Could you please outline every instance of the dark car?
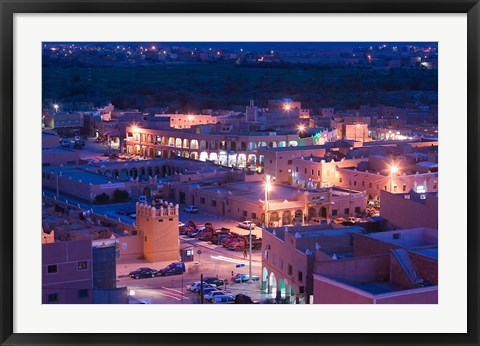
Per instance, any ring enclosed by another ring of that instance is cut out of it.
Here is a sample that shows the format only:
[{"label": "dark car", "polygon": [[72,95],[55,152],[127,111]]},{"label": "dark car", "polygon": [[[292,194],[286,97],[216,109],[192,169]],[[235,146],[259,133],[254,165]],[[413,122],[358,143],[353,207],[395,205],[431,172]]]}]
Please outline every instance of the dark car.
[{"label": "dark car", "polygon": [[158,272],[156,270],[149,268],[140,268],[130,273],[129,272],[129,277],[133,278],[134,279],[148,278],[152,277],[156,277]]},{"label": "dark car", "polygon": [[237,294],[235,297],[235,304],[252,304],[254,303],[250,297],[246,295],[242,294]]},{"label": "dark car", "polygon": [[169,265],[165,268],[158,271],[158,275],[160,276],[179,275],[183,274],[185,271],[185,264],[182,262],[174,262]]},{"label": "dark car", "polygon": [[218,287],[224,285],[224,280],[219,279],[216,277],[206,277],[205,279],[204,277],[204,282],[209,283],[207,284],[212,284]]},{"label": "dark car", "polygon": [[[238,274],[232,278],[232,282],[238,283],[245,282],[249,281],[250,278],[248,274]],[[252,276],[251,279],[253,281],[258,281],[259,279],[259,277],[257,276]]]},{"label": "dark car", "polygon": [[136,211],[135,209],[125,208],[121,208],[116,210],[116,213],[120,215],[124,215],[128,216],[136,213]]}]

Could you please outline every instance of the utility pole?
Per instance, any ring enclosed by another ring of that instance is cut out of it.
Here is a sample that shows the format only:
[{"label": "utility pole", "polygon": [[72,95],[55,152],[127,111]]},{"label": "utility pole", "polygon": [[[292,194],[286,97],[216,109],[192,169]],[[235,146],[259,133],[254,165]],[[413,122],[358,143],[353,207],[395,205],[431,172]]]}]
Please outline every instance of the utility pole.
[{"label": "utility pole", "polygon": [[250,233],[249,231],[249,283],[252,283],[252,245],[252,224],[250,224],[249,229]]},{"label": "utility pole", "polygon": [[203,284],[203,274],[201,274],[200,292],[201,298],[201,304],[204,304],[203,287],[204,286]]}]

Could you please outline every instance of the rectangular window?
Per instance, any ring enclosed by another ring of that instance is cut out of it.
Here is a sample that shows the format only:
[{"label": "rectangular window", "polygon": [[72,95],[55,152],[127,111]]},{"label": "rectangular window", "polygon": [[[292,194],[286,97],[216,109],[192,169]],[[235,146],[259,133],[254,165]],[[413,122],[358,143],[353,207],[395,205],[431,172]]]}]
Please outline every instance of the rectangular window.
[{"label": "rectangular window", "polygon": [[247,214],[248,216],[247,210],[242,210],[242,215],[243,217],[247,217]]},{"label": "rectangular window", "polygon": [[369,188],[372,188],[372,183],[369,183]]},{"label": "rectangular window", "polygon": [[47,273],[51,274],[56,273],[57,273],[57,265],[48,265],[47,269]]},{"label": "rectangular window", "polygon": [[203,204],[205,204],[205,198],[203,197],[200,198],[200,203]]},{"label": "rectangular window", "polygon": [[298,165],[296,168],[296,172],[298,172]]},{"label": "rectangular window", "polygon": [[298,274],[298,281],[301,282],[303,281],[303,272],[299,271]]},{"label": "rectangular window", "polygon": [[217,203],[216,200],[212,200],[211,202],[211,206],[214,207],[216,207]]},{"label": "rectangular window", "polygon": [[377,190],[379,190],[379,184],[377,184],[376,187]]},{"label": "rectangular window", "polygon": [[251,213],[251,218],[253,219],[257,219],[257,217],[256,213]]},{"label": "rectangular window", "polygon": [[292,164],[292,160],[288,160],[287,163],[287,164],[291,165]]},{"label": "rectangular window", "polygon": [[342,177],[339,177],[339,182],[342,183]]},{"label": "rectangular window", "polygon": [[88,297],[89,294],[88,289],[80,289],[78,292],[80,298],[84,298]]},{"label": "rectangular window", "polygon": [[145,236],[144,239],[145,242],[147,242],[147,236]]},{"label": "rectangular window", "polygon": [[358,185],[357,184],[357,181],[354,181],[354,186]]},{"label": "rectangular window", "polygon": [[52,293],[54,294],[48,294],[47,299],[48,302],[50,303],[57,302],[58,300],[58,294],[56,293]]},{"label": "rectangular window", "polygon": [[403,184],[403,188],[402,189],[404,193],[406,190],[406,184]]},{"label": "rectangular window", "polygon": [[355,213],[359,214],[360,212],[361,214],[361,208],[359,207],[355,207]]},{"label": "rectangular window", "polygon": [[363,180],[362,182],[362,187],[366,186],[365,185],[365,182]]},{"label": "rectangular window", "polygon": [[272,164],[272,160],[270,160],[270,164]]},{"label": "rectangular window", "polygon": [[434,190],[437,189],[437,185],[436,181],[433,185],[433,188]]},{"label": "rectangular window", "polygon": [[350,213],[350,209],[349,208],[345,208],[344,213],[345,215],[349,215]]},{"label": "rectangular window", "polygon": [[291,264],[289,264],[288,267],[288,275],[292,275],[293,269]]},{"label": "rectangular window", "polygon": [[320,170],[317,171],[317,176],[320,176]]},{"label": "rectangular window", "polygon": [[305,168],[304,171],[305,174],[307,174],[307,168]]},{"label": "rectangular window", "polygon": [[314,169],[312,169],[312,172],[311,174],[313,177],[314,173]]},{"label": "rectangular window", "polygon": [[334,209],[332,211],[332,216],[337,216],[338,214],[338,210]]},{"label": "rectangular window", "polygon": [[88,269],[88,265],[87,261],[79,261],[81,262],[77,262],[77,270],[86,270]]},{"label": "rectangular window", "polygon": [[281,257],[279,260],[279,265],[280,269],[283,269],[283,260]]}]

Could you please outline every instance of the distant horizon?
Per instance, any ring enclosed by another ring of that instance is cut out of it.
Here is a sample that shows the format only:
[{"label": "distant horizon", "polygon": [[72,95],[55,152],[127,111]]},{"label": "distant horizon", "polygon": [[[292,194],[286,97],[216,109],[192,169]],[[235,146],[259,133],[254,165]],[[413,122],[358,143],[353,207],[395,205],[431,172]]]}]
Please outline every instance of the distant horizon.
[{"label": "distant horizon", "polygon": [[80,41],[53,41],[51,42],[43,42],[44,45],[67,44],[96,45],[135,44],[157,44],[167,46],[183,46],[203,48],[208,48],[213,47],[217,48],[238,49],[242,48],[247,49],[286,49],[301,48],[305,49],[358,48],[365,48],[369,46],[391,45],[406,46],[410,45],[419,46],[430,46],[438,48],[438,42],[419,41],[415,42],[397,41],[381,41],[371,42],[356,41],[334,42],[312,42],[284,41],[280,42],[266,41],[237,41],[233,42],[223,41],[200,41],[196,42],[188,41],[183,42],[175,41],[110,41],[100,42],[92,41],[88,42]]}]

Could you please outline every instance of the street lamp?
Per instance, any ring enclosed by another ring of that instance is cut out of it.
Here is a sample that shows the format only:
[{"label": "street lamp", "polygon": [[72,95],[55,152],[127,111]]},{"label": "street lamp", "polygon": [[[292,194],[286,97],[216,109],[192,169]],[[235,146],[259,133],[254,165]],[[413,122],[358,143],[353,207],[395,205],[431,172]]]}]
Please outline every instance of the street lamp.
[{"label": "street lamp", "polygon": [[58,112],[59,106],[58,104],[54,104],[53,106],[55,110],[55,112]]},{"label": "street lamp", "polygon": [[393,193],[393,180],[398,169],[393,163],[392,166],[390,168],[391,175],[390,188],[390,192]]},{"label": "street lamp", "polygon": [[305,125],[301,124],[298,126],[298,131],[301,133],[303,133],[306,129]]}]

